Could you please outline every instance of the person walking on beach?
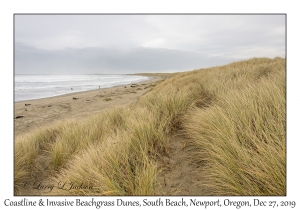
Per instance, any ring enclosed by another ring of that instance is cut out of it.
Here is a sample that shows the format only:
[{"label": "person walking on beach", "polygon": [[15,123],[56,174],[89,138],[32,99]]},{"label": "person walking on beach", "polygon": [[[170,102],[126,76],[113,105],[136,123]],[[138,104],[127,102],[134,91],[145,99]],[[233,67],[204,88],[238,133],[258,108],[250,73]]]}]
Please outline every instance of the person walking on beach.
[{"label": "person walking on beach", "polygon": [[100,85],[99,88],[100,90]]}]

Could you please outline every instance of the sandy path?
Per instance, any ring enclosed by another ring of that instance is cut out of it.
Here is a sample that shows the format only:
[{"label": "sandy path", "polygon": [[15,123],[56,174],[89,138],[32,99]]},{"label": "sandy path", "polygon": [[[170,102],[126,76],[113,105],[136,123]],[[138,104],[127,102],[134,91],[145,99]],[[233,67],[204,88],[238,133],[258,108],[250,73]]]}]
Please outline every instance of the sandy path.
[{"label": "sandy path", "polygon": [[[14,131],[15,137],[17,137],[31,131],[38,126],[45,126],[60,120],[75,118],[82,118],[115,106],[128,104],[136,102],[142,95],[151,90],[151,87],[160,81],[166,78],[162,76],[155,76],[151,80],[140,82],[137,87],[130,87],[130,85],[124,85],[115,87],[75,93],[55,97],[19,102],[15,102],[14,111]],[[25,104],[31,104],[26,106]]]},{"label": "sandy path", "polygon": [[160,162],[161,172],[158,176],[158,184],[162,192],[166,195],[175,195],[196,196],[203,195],[203,190],[199,183],[203,177],[199,163],[194,163],[192,156],[191,158],[193,147],[188,140],[184,136],[178,134],[173,134],[170,138],[169,152],[168,156],[164,156],[162,161]]}]

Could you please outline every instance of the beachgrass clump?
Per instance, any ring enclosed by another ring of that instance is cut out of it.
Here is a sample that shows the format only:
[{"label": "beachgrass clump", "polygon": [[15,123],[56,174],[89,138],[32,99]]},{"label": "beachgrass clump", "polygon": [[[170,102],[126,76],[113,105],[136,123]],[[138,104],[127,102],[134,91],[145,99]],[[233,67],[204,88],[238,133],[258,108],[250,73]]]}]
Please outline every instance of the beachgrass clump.
[{"label": "beachgrass clump", "polygon": [[77,155],[73,161],[68,163],[71,164],[61,171],[57,177],[53,178],[53,182],[57,182],[61,180],[65,180],[69,183],[83,183],[88,187],[85,189],[75,189],[67,190],[55,189],[51,194],[58,195],[151,195],[156,194],[155,190],[156,178],[156,168],[154,163],[147,156],[144,150],[137,144],[132,143],[131,138],[127,133],[121,133],[117,132],[113,137],[109,137],[100,144],[86,149],[81,155]]},{"label": "beachgrass clump", "polygon": [[15,193],[19,191],[21,186],[31,182],[33,177],[37,177],[39,173],[38,172],[42,171],[46,168],[47,162],[50,161],[46,158],[42,158],[47,151],[49,147],[55,140],[56,136],[60,133],[60,129],[62,125],[60,123],[41,129],[37,129],[33,132],[27,136],[21,137],[15,140],[14,149],[14,183]]},{"label": "beachgrass clump", "polygon": [[102,141],[105,135],[115,131],[118,127],[119,130],[125,123],[123,119],[126,115],[122,108],[115,108],[103,113],[94,115],[84,120],[69,120],[56,123],[51,126],[39,128],[25,136],[17,138],[15,142],[14,174],[15,178],[15,191],[18,192],[20,187],[27,183],[33,183],[45,176],[47,177],[52,174],[54,174],[76,155],[83,151],[87,147],[97,144]]},{"label": "beachgrass clump", "polygon": [[61,129],[60,135],[57,136],[56,141],[52,144],[49,152],[51,157],[52,163],[52,167],[56,170],[75,154],[76,154],[91,145],[97,144],[103,140],[104,136],[109,134],[117,129],[120,129],[125,122],[123,118],[126,118],[126,112],[121,108],[110,109],[108,112],[102,114],[98,114],[83,121],[67,121]]},{"label": "beachgrass clump", "polygon": [[[285,110],[286,102],[285,76],[284,59],[267,60],[267,64],[258,59],[252,60],[246,62],[246,68],[241,72],[236,71],[230,73],[226,79],[234,78],[235,83],[223,87],[222,95],[218,95],[218,100],[211,107],[204,109],[193,107],[185,117],[184,125],[186,134],[194,146],[194,152],[193,159],[198,162],[204,164],[203,169],[206,179],[202,180],[200,184],[206,190],[206,195],[286,195],[286,116]],[[227,83],[220,78],[222,84]],[[279,65],[275,62],[279,61]]]}]

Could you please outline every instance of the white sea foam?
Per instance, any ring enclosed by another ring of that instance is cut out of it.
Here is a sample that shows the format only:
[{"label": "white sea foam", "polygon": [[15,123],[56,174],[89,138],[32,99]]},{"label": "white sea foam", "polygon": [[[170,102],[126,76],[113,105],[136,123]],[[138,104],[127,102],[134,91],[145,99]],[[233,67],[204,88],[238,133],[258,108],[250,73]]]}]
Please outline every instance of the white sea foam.
[{"label": "white sea foam", "polygon": [[101,88],[105,88],[139,82],[148,80],[150,78],[144,76],[122,75],[15,75],[14,79],[15,83],[14,93],[15,101],[22,101],[34,99],[43,98],[66,94],[71,93],[97,89]]}]

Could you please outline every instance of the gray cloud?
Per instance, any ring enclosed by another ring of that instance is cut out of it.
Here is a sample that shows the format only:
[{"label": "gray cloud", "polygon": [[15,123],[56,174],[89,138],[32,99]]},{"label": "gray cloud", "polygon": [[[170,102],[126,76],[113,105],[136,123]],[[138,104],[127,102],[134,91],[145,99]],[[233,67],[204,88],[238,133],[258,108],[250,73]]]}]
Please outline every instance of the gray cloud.
[{"label": "gray cloud", "polygon": [[75,49],[71,48],[62,50],[47,50],[39,49],[20,43],[16,43],[15,58],[16,62],[15,69],[15,74],[21,74],[25,72],[29,74],[36,74],[40,73],[45,74],[58,74],[62,73],[69,74],[85,74],[126,73],[151,72],[172,72],[188,70],[192,70],[201,67],[201,68],[225,64],[232,61],[232,59],[217,57],[212,57],[202,54],[194,52],[175,50],[170,49],[148,48],[139,47],[126,50],[115,48],[91,48]]},{"label": "gray cloud", "polygon": [[225,64],[233,61],[255,57],[272,57],[285,55],[285,15],[279,15],[15,15],[15,73],[46,74],[53,74],[116,73],[157,72],[183,71]]}]

